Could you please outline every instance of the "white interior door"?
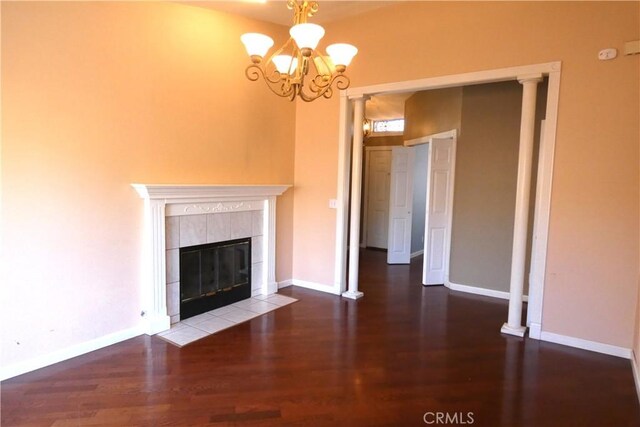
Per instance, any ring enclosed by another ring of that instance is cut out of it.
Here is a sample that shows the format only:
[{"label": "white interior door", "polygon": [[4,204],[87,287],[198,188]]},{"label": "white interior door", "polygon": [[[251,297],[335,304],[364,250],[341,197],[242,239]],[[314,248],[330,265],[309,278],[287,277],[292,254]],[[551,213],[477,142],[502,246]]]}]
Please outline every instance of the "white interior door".
[{"label": "white interior door", "polygon": [[383,151],[373,151],[369,152],[369,173],[367,185],[368,186],[367,215],[366,246],[378,248],[387,249],[388,243],[389,211],[390,183],[391,150],[385,150]]},{"label": "white interior door", "polygon": [[444,284],[448,272],[451,231],[455,166],[455,156],[456,138],[434,139],[429,143],[429,158],[428,165],[424,255],[423,276],[423,285],[430,285]]},{"label": "white interior door", "polygon": [[413,188],[413,173],[414,151],[413,147],[393,147],[392,149],[389,214],[389,230],[387,260],[388,264],[410,264]]}]

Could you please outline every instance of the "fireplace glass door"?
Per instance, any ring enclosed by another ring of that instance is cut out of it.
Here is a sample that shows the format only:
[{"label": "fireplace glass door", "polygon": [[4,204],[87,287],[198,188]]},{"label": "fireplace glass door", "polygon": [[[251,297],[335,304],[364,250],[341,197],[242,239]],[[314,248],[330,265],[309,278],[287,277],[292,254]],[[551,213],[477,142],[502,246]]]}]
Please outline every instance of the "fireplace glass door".
[{"label": "fireplace glass door", "polygon": [[180,318],[183,319],[251,297],[251,239],[248,238],[195,246],[180,248]]}]

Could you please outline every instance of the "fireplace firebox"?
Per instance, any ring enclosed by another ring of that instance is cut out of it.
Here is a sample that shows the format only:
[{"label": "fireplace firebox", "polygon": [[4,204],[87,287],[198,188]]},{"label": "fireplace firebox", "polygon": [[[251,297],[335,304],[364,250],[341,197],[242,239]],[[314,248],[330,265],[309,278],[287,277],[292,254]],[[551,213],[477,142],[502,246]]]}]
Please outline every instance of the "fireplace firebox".
[{"label": "fireplace firebox", "polygon": [[180,319],[183,320],[208,311],[225,306],[251,297],[251,238],[247,238],[180,248]]}]

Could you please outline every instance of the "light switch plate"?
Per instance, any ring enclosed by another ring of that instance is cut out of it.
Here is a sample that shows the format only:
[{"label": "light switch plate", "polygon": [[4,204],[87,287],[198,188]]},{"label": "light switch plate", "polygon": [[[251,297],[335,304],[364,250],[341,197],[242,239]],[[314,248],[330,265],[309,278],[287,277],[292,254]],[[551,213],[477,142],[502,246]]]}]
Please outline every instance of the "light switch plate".
[{"label": "light switch plate", "polygon": [[635,40],[637,41],[632,41],[625,43],[624,50],[624,54],[627,55],[631,55],[640,54],[640,40]]},{"label": "light switch plate", "polygon": [[337,199],[330,199],[329,202],[329,208],[333,209],[337,209]]}]

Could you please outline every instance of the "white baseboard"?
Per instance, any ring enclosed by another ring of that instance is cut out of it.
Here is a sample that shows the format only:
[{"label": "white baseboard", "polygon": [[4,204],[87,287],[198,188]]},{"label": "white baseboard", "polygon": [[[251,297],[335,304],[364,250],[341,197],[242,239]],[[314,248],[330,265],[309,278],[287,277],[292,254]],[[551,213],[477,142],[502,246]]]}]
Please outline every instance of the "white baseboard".
[{"label": "white baseboard", "polygon": [[421,250],[411,253],[410,258],[413,258],[423,255],[424,251],[425,250]]},{"label": "white baseboard", "polygon": [[280,289],[292,286],[293,284],[293,283],[292,279],[288,279],[280,282],[278,282],[278,289]]},{"label": "white baseboard", "polygon": [[315,282],[306,281],[298,279],[291,279],[292,285],[301,287],[313,290],[324,292],[336,295],[340,295],[340,292],[337,292],[335,287],[333,285],[329,285]]},{"label": "white baseboard", "polygon": [[605,354],[620,357],[627,359],[631,359],[632,353],[632,349],[582,339],[548,332],[542,331],[540,336],[540,340],[568,346]]},{"label": "white baseboard", "polygon": [[[499,291],[480,287],[467,285],[457,284],[450,281],[445,281],[445,286],[455,291],[464,292],[479,295],[497,298],[509,300],[509,292]],[[528,295],[523,295],[523,301],[526,302],[528,301]]]},{"label": "white baseboard", "polygon": [[35,357],[31,359],[0,368],[0,380],[4,380],[51,365],[66,360],[115,344],[143,334],[146,326],[142,323],[138,326],[110,334],[84,342],[47,354]]},{"label": "white baseboard", "polygon": [[640,371],[637,360],[638,354],[637,356],[633,350],[632,351],[632,355],[631,359],[632,369],[634,380],[639,401],[640,401]]}]

